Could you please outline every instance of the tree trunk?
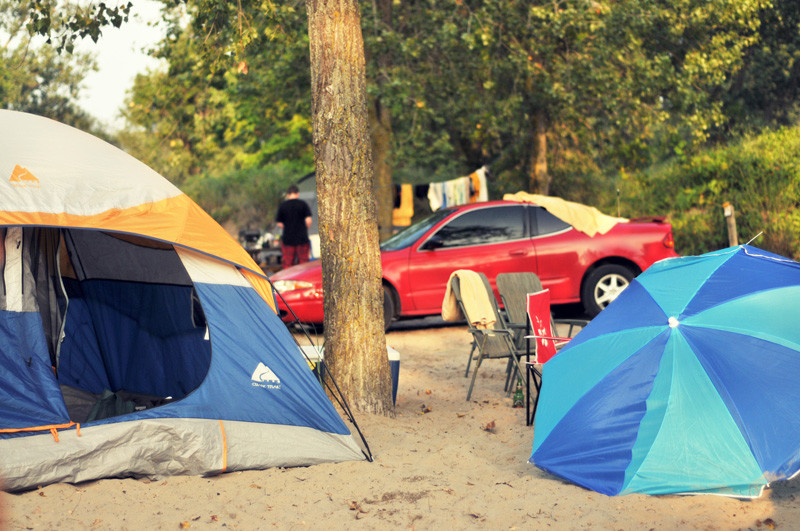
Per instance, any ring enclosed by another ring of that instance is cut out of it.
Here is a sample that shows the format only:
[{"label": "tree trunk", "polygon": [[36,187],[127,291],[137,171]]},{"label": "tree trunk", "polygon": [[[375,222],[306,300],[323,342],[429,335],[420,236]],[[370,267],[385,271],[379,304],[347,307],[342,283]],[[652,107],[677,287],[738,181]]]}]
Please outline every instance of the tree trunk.
[{"label": "tree trunk", "polygon": [[549,195],[550,177],[548,172],[547,157],[546,119],[545,113],[541,110],[535,110],[533,119],[534,121],[531,142],[531,157],[529,167],[529,192],[544,195]]},{"label": "tree trunk", "polygon": [[377,202],[379,237],[381,241],[392,235],[393,221],[394,196],[393,191],[391,155],[391,114],[388,108],[382,104],[380,98],[374,98],[369,106],[370,113],[371,135],[375,175],[375,195]]},{"label": "tree trunk", "polygon": [[357,410],[392,415],[391,382],[383,323],[381,274],[376,207],[373,192],[373,169],[367,111],[364,51],[358,0],[307,0],[311,69],[313,137],[315,155],[324,297],[326,362],[346,398]]}]

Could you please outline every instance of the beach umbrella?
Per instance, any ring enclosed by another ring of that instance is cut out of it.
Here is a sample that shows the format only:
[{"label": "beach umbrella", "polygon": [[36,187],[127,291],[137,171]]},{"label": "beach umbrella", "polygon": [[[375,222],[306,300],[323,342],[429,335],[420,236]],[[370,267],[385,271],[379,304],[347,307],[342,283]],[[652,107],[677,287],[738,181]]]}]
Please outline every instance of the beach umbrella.
[{"label": "beach umbrella", "polygon": [[604,494],[649,493],[708,493],[755,498],[773,481],[794,476],[800,469],[800,263],[745,245],[697,256],[669,259],[656,263],[632,282],[626,290],[544,366],[531,461],[544,470]]}]

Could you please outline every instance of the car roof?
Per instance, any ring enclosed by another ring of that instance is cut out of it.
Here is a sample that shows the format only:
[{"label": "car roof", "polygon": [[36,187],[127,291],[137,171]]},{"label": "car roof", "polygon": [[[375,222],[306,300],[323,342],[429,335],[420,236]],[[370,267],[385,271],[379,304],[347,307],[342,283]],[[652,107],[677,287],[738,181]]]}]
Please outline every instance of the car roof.
[{"label": "car roof", "polygon": [[459,211],[464,211],[479,208],[496,206],[509,205],[518,205],[533,204],[513,201],[501,200],[494,200],[492,201],[487,201],[483,202],[471,203],[460,205],[456,205],[444,207]]}]

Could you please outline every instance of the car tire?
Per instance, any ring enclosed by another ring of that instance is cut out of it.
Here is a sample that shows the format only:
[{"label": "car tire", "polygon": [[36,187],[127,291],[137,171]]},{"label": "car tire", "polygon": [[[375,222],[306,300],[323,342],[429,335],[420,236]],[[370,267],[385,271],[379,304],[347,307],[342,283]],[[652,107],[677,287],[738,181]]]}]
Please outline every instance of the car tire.
[{"label": "car tire", "polygon": [[384,330],[387,331],[394,318],[395,310],[393,298],[389,286],[383,286],[383,306],[384,326]]},{"label": "car tire", "polygon": [[635,276],[634,272],[627,267],[616,264],[606,264],[598,267],[589,274],[582,288],[581,299],[587,314],[592,317],[596,316],[626,288]]}]

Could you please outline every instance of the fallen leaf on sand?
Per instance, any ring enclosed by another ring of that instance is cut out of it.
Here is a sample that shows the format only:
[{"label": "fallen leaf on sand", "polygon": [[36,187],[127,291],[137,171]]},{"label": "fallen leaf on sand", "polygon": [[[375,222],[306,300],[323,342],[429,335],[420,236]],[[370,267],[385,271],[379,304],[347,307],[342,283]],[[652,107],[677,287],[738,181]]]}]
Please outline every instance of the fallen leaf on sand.
[{"label": "fallen leaf on sand", "polygon": [[359,507],[359,505],[357,501],[352,501],[349,507],[350,510],[357,510]]},{"label": "fallen leaf on sand", "polygon": [[182,522],[181,522],[179,527],[182,529],[185,529],[191,527],[191,526],[190,522],[186,521]]},{"label": "fallen leaf on sand", "polygon": [[483,426],[482,427],[483,430],[490,433],[494,433],[495,431],[496,426],[496,422],[493,420]]},{"label": "fallen leaf on sand", "polygon": [[427,406],[424,404],[422,404],[421,407],[421,414],[425,414],[430,412],[432,411],[431,407]]},{"label": "fallen leaf on sand", "polygon": [[432,390],[428,389],[426,389],[425,392],[427,395],[431,395],[432,394]]},{"label": "fallen leaf on sand", "polygon": [[464,413],[457,413],[457,418],[462,418],[467,415]]},{"label": "fallen leaf on sand", "polygon": [[251,483],[250,488],[261,489],[262,487],[256,484],[252,484]]},{"label": "fallen leaf on sand", "polygon": [[219,518],[218,515],[215,514],[210,516],[211,521],[216,522],[220,519]]},{"label": "fallen leaf on sand", "polygon": [[762,525],[768,528],[769,529],[774,530],[777,526],[776,522],[771,518],[768,518],[763,521],[757,520],[756,523],[756,527],[761,527]]},{"label": "fallen leaf on sand", "polygon": [[41,491],[37,494],[42,497],[46,497],[46,494],[43,492]]}]

